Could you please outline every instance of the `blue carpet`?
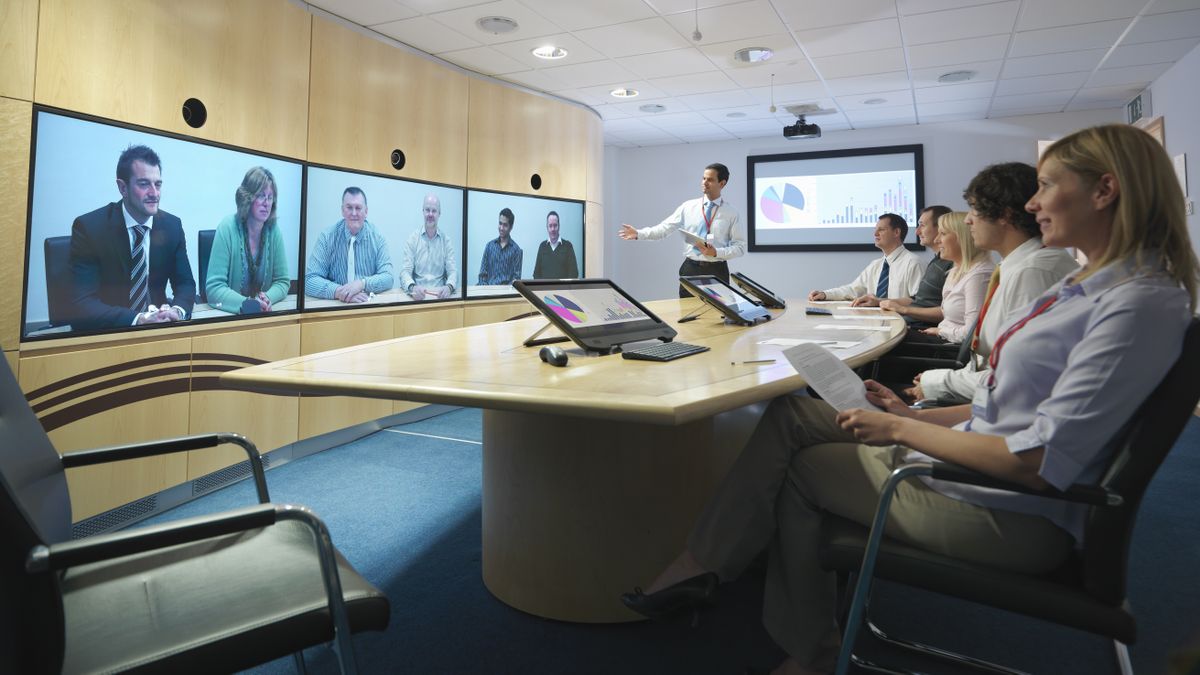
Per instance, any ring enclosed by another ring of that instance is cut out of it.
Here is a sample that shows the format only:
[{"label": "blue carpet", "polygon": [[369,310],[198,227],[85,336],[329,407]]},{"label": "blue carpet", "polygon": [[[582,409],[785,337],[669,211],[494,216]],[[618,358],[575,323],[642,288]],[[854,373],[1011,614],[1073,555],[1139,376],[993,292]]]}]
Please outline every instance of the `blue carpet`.
[{"label": "blue carpet", "polygon": [[[325,519],[340,550],[368,580],[380,587],[393,603],[389,630],[355,637],[359,668],[366,673],[740,673],[746,665],[768,666],[783,658],[760,624],[762,577],[758,570],[722,587],[720,609],[707,612],[696,629],[680,624],[581,625],[547,620],[519,612],[494,599],[483,586],[480,573],[480,513],[481,447],[476,444],[382,431],[343,446],[289,463],[267,473],[273,501],[306,504]],[[1167,653],[1198,637],[1200,592],[1192,571],[1200,567],[1200,523],[1192,495],[1200,473],[1200,420],[1193,418],[1148,492],[1135,533],[1130,598],[1139,622],[1141,640],[1130,649],[1136,672],[1165,673]],[[1038,672],[1102,674],[1116,672],[1109,642],[1094,636],[887,583],[878,590],[875,612],[881,623],[903,635]],[[480,442],[480,411],[464,409],[400,427],[402,431]],[[247,505],[255,500],[250,484],[243,481],[158,517],[155,522]],[[329,650],[316,647],[305,653],[312,673],[336,671]],[[266,674],[295,672],[288,658],[249,671]]]}]

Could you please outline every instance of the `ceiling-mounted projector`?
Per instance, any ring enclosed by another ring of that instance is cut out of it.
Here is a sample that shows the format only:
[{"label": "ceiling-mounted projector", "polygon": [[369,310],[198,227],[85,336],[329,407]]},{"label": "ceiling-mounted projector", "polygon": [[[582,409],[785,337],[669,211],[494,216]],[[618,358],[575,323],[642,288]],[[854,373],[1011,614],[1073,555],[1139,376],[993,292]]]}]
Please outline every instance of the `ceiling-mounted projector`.
[{"label": "ceiling-mounted projector", "polygon": [[783,127],[783,136],[788,140],[811,138],[819,138],[821,135],[821,129],[816,123],[810,124],[805,122],[805,116],[800,115],[794,124]]}]

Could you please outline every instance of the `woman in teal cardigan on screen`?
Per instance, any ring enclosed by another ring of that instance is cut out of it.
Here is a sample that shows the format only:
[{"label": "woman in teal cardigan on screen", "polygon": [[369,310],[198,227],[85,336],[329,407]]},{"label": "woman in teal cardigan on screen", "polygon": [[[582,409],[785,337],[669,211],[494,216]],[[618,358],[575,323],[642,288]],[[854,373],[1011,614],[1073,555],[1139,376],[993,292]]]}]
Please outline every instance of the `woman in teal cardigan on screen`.
[{"label": "woman in teal cardigan on screen", "polygon": [[271,311],[273,305],[287,297],[290,284],[283,237],[276,223],[277,188],[273,175],[264,167],[253,167],[246,174],[235,194],[237,212],[224,218],[216,228],[205,284],[208,302],[211,307],[232,313],[248,314]]}]

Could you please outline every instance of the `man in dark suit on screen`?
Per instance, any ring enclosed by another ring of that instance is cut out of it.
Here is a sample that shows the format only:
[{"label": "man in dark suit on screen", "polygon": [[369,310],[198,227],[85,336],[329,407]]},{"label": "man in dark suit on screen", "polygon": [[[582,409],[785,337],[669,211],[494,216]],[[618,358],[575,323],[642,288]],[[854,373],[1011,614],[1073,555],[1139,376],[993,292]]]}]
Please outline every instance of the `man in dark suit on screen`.
[{"label": "man in dark suit on screen", "polygon": [[[162,185],[160,159],[152,149],[139,145],[126,148],[117,163],[116,184],[122,199],[76,218],[72,226],[70,257],[74,329],[85,330],[190,320],[195,298],[196,285],[187,255],[181,219],[158,208]],[[166,295],[168,280],[174,297]]]}]

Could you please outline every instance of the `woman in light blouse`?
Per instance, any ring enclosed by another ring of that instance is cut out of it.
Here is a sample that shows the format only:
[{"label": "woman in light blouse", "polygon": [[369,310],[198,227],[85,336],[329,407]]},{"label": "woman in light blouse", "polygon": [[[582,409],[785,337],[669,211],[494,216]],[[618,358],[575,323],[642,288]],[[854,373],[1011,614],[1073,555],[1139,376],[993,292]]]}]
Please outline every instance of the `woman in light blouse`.
[{"label": "woman in light blouse", "polygon": [[968,226],[965,221],[966,212],[952,212],[939,217],[936,245],[941,252],[942,257],[953,262],[954,266],[948,274],[942,293],[943,320],[935,327],[925,329],[920,333],[941,341],[953,343],[961,342],[969,330],[976,322],[985,299],[989,279],[995,267],[987,251],[976,248]]},{"label": "woman in light blouse", "polygon": [[[763,614],[768,633],[790,654],[775,673],[818,673],[831,671],[839,648],[835,577],[821,569],[817,554],[823,511],[869,525],[884,481],[896,465],[932,458],[1037,489],[1096,483],[1106,470],[1114,450],[1113,439],[1178,358],[1200,284],[1197,259],[1188,236],[1183,197],[1171,163],[1160,144],[1144,132],[1125,124],[1083,129],[1056,142],[1044,152],[1038,168],[1039,189],[1025,207],[1035,215],[1047,246],[1076,247],[1087,255],[1089,263],[1013,314],[998,336],[990,356],[992,376],[971,405],[916,411],[877,383],[867,382],[868,399],[882,410],[835,410],[824,402],[801,396],[784,396],[772,401],[747,445],[695,526],[685,549],[647,589],[622,596],[628,607],[652,617],[711,601],[714,581],[734,578],[766,548],[769,555]],[[1038,573],[1055,569],[1082,540],[1086,506],[928,479],[902,484],[889,513],[886,534],[911,546],[1003,569]]]}]

